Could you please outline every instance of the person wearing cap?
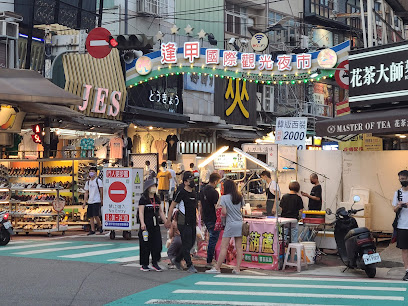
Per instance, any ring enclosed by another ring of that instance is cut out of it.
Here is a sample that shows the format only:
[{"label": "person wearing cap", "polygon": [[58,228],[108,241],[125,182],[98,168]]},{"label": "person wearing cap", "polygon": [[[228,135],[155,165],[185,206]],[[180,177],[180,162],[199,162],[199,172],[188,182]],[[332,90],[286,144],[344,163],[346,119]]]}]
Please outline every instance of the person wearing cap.
[{"label": "person wearing cap", "polygon": [[[182,243],[182,247],[178,255],[172,260],[172,264],[179,270],[181,270],[181,261],[183,257],[187,265],[187,271],[191,273],[198,273],[194,266],[191,259],[190,250],[194,245],[196,237],[196,226],[197,224],[196,217],[197,199],[195,191],[196,186],[193,173],[190,171],[186,171],[183,175],[183,182],[184,188],[179,188],[169,209],[168,215],[171,217],[176,206],[178,207],[177,220],[177,225],[180,232]],[[171,223],[169,219],[166,222],[166,227],[170,227]]]},{"label": "person wearing cap", "polygon": [[103,183],[101,179],[97,178],[97,168],[93,165],[89,170],[89,180],[85,184],[84,189],[85,191],[83,209],[85,209],[85,206],[88,205],[87,212],[87,216],[90,220],[90,225],[91,229],[88,235],[95,235],[95,223],[97,224],[97,228],[101,234],[103,231],[101,224],[100,217],[101,206],[103,202]]},{"label": "person wearing cap", "polygon": [[[140,246],[140,263],[142,271],[147,271],[154,270],[159,272],[163,270],[158,264],[161,258],[162,246],[162,240],[159,222],[159,215],[164,222],[166,219],[160,204],[161,204],[159,196],[156,194],[157,190],[157,185],[154,179],[149,179],[144,182],[144,191],[139,201],[138,220],[140,225],[140,229],[138,234]],[[143,236],[144,231],[148,232],[147,242]],[[150,254],[152,259],[152,267],[149,267],[149,260]]]}]

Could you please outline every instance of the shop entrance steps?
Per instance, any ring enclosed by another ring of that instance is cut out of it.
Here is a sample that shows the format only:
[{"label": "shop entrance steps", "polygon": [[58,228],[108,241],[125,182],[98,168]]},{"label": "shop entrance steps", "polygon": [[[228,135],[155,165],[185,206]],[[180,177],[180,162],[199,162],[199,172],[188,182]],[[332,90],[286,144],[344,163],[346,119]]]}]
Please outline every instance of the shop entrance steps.
[{"label": "shop entrance steps", "polygon": [[[297,267],[297,271],[301,273],[301,267],[305,265],[307,269],[307,262],[305,249],[303,244],[299,243],[289,243],[286,253],[283,268],[284,271],[286,266],[292,266]],[[289,255],[291,252],[291,248],[296,253],[292,253],[290,262],[288,259],[289,259]],[[304,255],[302,260],[302,250]],[[294,259],[296,254],[296,260]]]}]

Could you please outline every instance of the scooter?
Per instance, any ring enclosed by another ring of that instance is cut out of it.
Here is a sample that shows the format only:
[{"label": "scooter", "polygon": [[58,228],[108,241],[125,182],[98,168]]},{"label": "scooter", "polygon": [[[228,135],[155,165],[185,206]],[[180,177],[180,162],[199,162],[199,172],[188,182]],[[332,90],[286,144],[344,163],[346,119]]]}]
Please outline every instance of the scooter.
[{"label": "scooter", "polygon": [[[353,205],[348,211],[343,207],[338,208],[335,215],[337,219],[332,223],[335,224],[334,231],[335,240],[337,245],[339,255],[343,263],[349,268],[356,268],[364,270],[368,277],[371,278],[375,277],[376,273],[376,263],[381,262],[381,257],[376,251],[376,246],[371,232],[365,227],[358,227],[356,220],[353,216],[358,212],[365,209],[353,209],[354,204],[360,201],[360,197],[355,195]],[[331,210],[327,208],[326,212],[329,216],[332,214]]]},{"label": "scooter", "polygon": [[9,215],[9,213],[1,212],[0,213],[0,246],[3,246],[8,244],[12,235],[14,234],[13,228],[10,221],[8,221]]}]

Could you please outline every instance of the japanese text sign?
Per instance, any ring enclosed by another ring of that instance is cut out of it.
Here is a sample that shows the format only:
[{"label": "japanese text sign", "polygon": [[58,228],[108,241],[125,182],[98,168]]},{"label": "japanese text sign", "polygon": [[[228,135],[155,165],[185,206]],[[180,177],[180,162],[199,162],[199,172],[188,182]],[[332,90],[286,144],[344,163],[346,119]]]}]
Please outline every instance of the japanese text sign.
[{"label": "japanese text sign", "polygon": [[306,149],[306,142],[307,122],[307,118],[301,117],[279,117],[276,122],[275,141],[277,144],[297,146],[298,150],[302,150]]},{"label": "japanese text sign", "polygon": [[349,99],[351,107],[356,106],[364,106],[372,104],[398,102],[407,101],[408,97],[406,88],[408,87],[408,58],[407,54],[408,46],[408,42],[403,42],[391,47],[382,46],[365,49],[361,51],[353,51],[349,59],[350,72],[349,79],[350,97]]}]

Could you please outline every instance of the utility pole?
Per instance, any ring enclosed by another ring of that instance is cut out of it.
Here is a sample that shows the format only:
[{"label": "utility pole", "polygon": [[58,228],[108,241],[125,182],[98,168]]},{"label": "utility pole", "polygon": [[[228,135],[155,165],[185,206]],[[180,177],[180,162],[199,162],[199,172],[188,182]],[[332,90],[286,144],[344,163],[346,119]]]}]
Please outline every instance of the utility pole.
[{"label": "utility pole", "polygon": [[128,0],[125,0],[125,28],[124,30],[126,36],[128,33]]},{"label": "utility pole", "polygon": [[103,8],[104,4],[103,6],[104,1],[102,0],[100,0],[99,7],[99,12],[98,27],[101,27],[102,25],[102,20]]}]

